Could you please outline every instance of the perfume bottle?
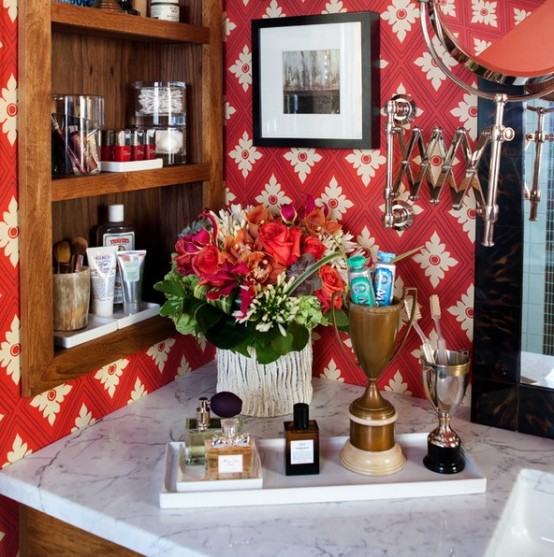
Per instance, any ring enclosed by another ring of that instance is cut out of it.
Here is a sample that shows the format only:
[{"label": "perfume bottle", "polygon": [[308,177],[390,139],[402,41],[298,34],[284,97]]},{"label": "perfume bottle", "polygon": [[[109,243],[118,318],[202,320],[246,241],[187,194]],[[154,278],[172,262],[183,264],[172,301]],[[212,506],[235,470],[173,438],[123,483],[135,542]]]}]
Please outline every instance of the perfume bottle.
[{"label": "perfume bottle", "polygon": [[221,419],[223,433],[214,435],[211,439],[205,440],[206,480],[221,480],[254,478],[258,474],[255,442],[249,433],[240,431],[240,422],[237,417]]},{"label": "perfume bottle", "polygon": [[199,400],[195,418],[187,418],[185,428],[185,461],[187,465],[205,465],[205,439],[211,439],[216,434],[221,432],[221,419],[211,417],[209,400],[205,397],[200,397]]},{"label": "perfume bottle", "polygon": [[296,403],[293,408],[293,421],[288,421],[284,423],[285,429],[285,471],[286,475],[296,475],[319,474],[319,430],[316,420],[309,420],[309,406],[305,403]]}]

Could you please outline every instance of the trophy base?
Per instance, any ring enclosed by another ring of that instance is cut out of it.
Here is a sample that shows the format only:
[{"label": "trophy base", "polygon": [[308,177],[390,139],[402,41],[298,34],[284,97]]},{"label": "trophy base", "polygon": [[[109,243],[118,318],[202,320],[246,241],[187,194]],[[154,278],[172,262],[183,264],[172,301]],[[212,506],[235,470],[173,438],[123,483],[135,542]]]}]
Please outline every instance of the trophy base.
[{"label": "trophy base", "polygon": [[371,476],[382,476],[394,474],[402,470],[406,464],[406,459],[397,443],[390,449],[382,451],[368,451],[359,449],[353,446],[348,439],[340,453],[340,460],[342,465],[346,468],[356,473]]},{"label": "trophy base", "polygon": [[453,474],[461,472],[465,467],[465,460],[460,446],[454,447],[440,447],[431,443],[428,443],[428,454],[424,457],[423,462],[426,467],[434,472],[442,474]]}]

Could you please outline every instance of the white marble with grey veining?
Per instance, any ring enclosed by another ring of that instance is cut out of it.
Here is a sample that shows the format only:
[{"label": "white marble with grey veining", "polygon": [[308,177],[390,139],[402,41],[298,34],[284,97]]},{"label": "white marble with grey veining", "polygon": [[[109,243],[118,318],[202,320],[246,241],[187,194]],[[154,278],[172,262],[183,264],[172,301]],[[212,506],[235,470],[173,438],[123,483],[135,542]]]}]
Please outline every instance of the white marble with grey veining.
[{"label": "white marble with grey veining", "polygon": [[[167,556],[316,557],[388,556],[403,557],[478,557],[484,554],[519,470],[523,468],[552,471],[554,467],[554,441],[470,423],[468,407],[459,408],[453,423],[473,459],[487,477],[487,493],[475,495],[314,504],[305,504],[208,509],[160,509],[158,501],[166,442],[181,438],[185,416],[193,416],[198,396],[210,396],[215,392],[216,370],[212,363],[111,414],[90,427],[70,435],[0,471],[0,493],[24,504],[145,555]],[[362,388],[321,379],[314,379],[314,395],[310,416],[317,419],[322,436],[348,435],[347,407],[361,392]],[[396,431],[400,433],[427,432],[435,426],[436,418],[425,400],[385,392],[399,414]],[[247,419],[248,428],[254,435],[265,438],[282,436],[284,417],[278,418]]]}]

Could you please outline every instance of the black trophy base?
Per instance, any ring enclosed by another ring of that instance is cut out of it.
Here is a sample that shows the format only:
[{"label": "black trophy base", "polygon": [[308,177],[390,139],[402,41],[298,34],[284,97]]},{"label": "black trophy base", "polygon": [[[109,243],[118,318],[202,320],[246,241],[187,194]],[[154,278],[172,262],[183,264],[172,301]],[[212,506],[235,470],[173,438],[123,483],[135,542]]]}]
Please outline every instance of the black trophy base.
[{"label": "black trophy base", "polygon": [[428,452],[423,461],[424,465],[429,469],[437,473],[444,474],[453,474],[461,472],[465,467],[465,459],[460,446],[456,447],[441,447],[428,442]]}]

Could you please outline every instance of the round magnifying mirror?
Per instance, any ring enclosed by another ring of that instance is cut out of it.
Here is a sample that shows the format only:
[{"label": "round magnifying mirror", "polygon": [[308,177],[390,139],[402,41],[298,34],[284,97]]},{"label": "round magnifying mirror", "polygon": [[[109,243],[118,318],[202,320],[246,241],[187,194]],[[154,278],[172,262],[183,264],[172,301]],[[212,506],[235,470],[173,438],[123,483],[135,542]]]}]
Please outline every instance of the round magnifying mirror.
[{"label": "round magnifying mirror", "polygon": [[527,86],[534,93],[542,88],[546,90],[554,77],[554,49],[553,45],[554,21],[554,0],[502,0],[494,2],[479,2],[464,0],[432,0],[434,8],[433,21],[437,35],[450,54],[467,68],[485,79],[504,84]]}]

